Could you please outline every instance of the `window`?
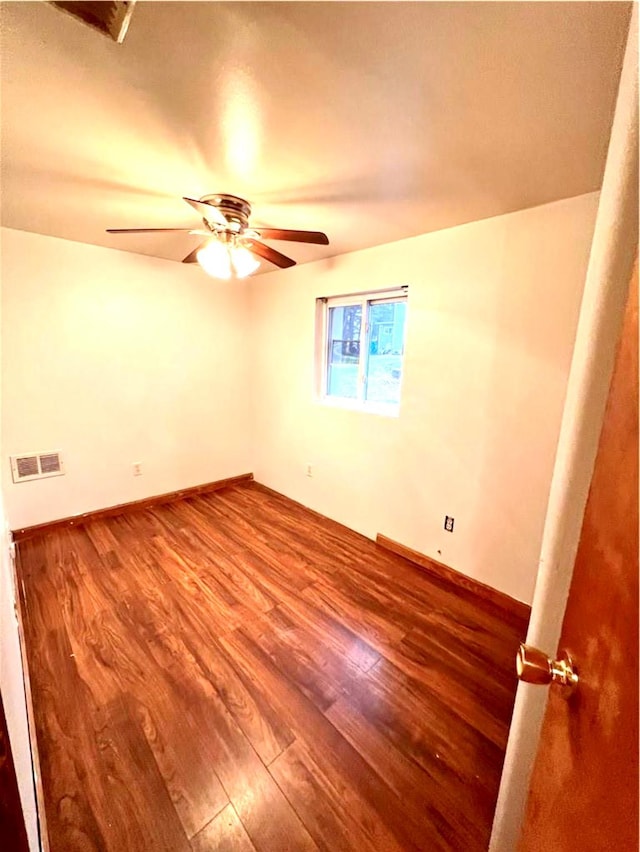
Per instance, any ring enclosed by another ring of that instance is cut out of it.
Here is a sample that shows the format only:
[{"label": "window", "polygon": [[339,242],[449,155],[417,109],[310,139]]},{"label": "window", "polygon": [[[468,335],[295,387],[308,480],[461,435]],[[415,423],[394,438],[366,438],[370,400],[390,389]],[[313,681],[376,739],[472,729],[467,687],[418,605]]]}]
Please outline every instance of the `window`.
[{"label": "window", "polygon": [[332,298],[320,300],[322,353],[320,368],[320,396],[325,402],[382,413],[397,414],[400,400],[407,302],[407,287],[388,292]]}]

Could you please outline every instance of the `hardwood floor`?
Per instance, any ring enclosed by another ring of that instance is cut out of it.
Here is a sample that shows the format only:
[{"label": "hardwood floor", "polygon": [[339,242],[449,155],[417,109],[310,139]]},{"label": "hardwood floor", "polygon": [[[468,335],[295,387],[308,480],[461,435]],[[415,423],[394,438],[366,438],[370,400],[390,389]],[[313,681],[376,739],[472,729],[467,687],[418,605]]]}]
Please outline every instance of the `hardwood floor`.
[{"label": "hardwood floor", "polygon": [[303,850],[483,850],[487,847],[515,691],[514,652],[527,627],[518,617],[429,578],[412,564],[355,533],[251,482],[192,499],[56,531],[19,543],[19,566],[24,582],[25,629],[50,845],[53,852],[105,850],[109,852]]}]

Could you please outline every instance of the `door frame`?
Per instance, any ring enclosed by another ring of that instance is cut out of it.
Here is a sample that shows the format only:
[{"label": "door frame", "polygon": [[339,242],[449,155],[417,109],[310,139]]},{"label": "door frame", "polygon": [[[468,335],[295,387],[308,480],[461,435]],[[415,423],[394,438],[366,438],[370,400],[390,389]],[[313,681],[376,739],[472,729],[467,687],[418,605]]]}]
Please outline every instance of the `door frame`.
[{"label": "door frame", "polygon": [[[633,265],[638,251],[638,16],[636,2],[632,8],[628,36],[576,336],[542,540],[535,591],[526,642],[554,656],[557,650],[605,409]],[[489,848],[490,852],[513,852],[517,847],[548,694],[548,690],[520,682],[517,692]]]}]

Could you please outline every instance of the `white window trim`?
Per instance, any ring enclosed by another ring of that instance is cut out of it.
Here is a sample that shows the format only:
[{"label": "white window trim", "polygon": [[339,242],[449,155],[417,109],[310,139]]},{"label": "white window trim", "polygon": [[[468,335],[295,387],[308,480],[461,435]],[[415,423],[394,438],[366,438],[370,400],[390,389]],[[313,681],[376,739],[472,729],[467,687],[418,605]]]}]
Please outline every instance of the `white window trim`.
[{"label": "white window trim", "polygon": [[[408,285],[402,285],[395,288],[341,296],[321,298],[317,300],[316,379],[316,402],[325,406],[359,412],[363,412],[398,418],[400,409],[400,403],[384,403],[369,401],[364,398],[365,388],[365,371],[368,358],[369,337],[368,316],[368,305],[408,300]],[[328,328],[330,307],[361,305],[364,328],[361,332],[361,354],[363,349],[367,354],[359,359],[358,388],[359,396],[355,398],[330,395],[326,392],[329,361],[328,352],[329,341]],[[403,342],[402,383],[404,379],[404,352],[406,340],[406,321],[405,324]]]}]

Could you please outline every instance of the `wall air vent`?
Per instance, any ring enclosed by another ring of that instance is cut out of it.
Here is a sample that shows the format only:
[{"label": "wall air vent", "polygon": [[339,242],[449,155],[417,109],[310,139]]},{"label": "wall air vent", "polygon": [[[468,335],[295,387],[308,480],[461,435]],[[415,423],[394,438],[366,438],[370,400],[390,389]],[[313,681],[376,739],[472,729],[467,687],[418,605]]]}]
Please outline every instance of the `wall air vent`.
[{"label": "wall air vent", "polygon": [[48,452],[44,453],[23,454],[10,457],[13,482],[15,483],[29,480],[46,478],[64,474],[63,463],[59,452]]},{"label": "wall air vent", "polygon": [[99,0],[95,2],[88,0],[70,0],[66,2],[62,0],[53,0],[52,5],[69,13],[78,19],[107,35],[119,44],[123,42],[128,28],[134,5],[137,0]]}]

